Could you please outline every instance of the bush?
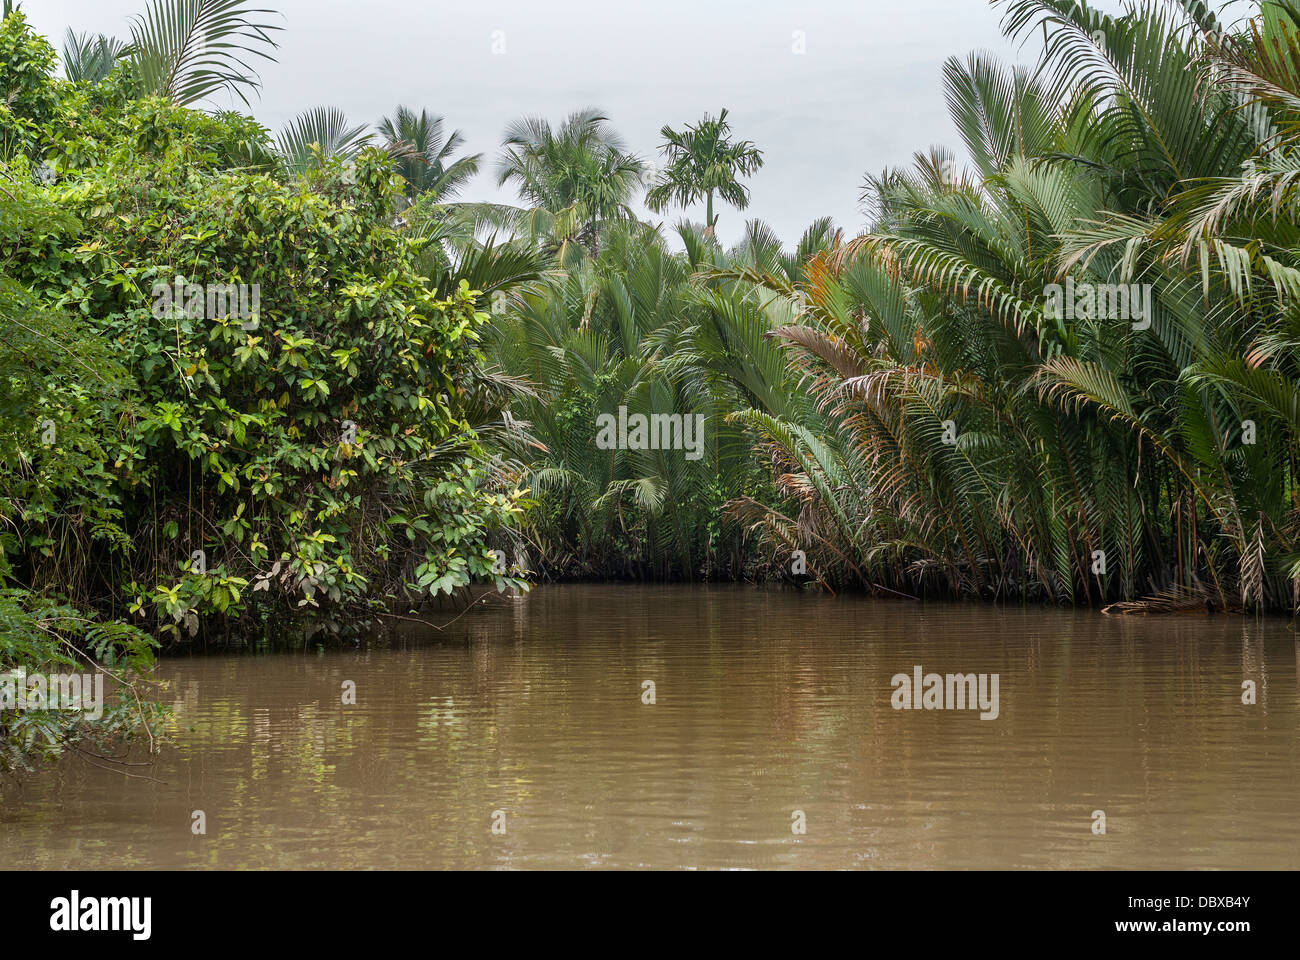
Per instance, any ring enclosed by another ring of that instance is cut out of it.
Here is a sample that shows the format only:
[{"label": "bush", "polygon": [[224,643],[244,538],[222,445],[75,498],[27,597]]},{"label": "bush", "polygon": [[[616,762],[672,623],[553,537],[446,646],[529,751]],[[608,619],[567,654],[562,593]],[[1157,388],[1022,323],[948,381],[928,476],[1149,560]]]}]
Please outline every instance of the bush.
[{"label": "bush", "polygon": [[30,153],[37,145],[42,127],[52,119],[58,100],[52,73],[56,60],[55,50],[47,41],[30,30],[23,15],[16,12],[0,21],[0,156]]},{"label": "bush", "polygon": [[[146,736],[153,739],[166,714],[159,706],[144,699],[140,681],[150,673],[157,641],[130,625],[98,620],[95,616],[24,590],[0,590],[0,681],[10,675],[12,668],[22,667],[26,678],[36,674],[104,672],[112,677],[111,694],[93,714],[84,711],[0,708],[0,772],[29,768],[39,761],[57,757],[82,739],[95,743]],[[22,676],[8,678],[16,686]]]},{"label": "bush", "polygon": [[[304,180],[283,183],[267,173],[265,130],[237,114],[208,116],[157,100],[129,100],[110,81],[91,90],[66,85],[47,134],[57,183],[32,187],[63,215],[0,231],[0,253],[40,307],[65,311],[108,348],[127,379],[113,392],[51,387],[11,440],[25,469],[0,469],[0,494],[20,535],[4,542],[16,576],[34,590],[67,591],[71,599],[120,615],[150,616],[172,637],[195,636],[207,619],[225,631],[250,629],[272,614],[323,606],[335,621],[375,605],[451,593],[477,579],[503,588],[524,582],[495,573],[488,538],[523,509],[519,494],[486,490],[486,459],[464,416],[484,316],[466,286],[440,301],[414,266],[420,246],[392,227],[400,183],[384,154],[370,150],[351,163],[328,162]],[[45,449],[37,425],[55,421],[58,442]],[[241,316],[229,286],[243,287],[250,316]]]}]

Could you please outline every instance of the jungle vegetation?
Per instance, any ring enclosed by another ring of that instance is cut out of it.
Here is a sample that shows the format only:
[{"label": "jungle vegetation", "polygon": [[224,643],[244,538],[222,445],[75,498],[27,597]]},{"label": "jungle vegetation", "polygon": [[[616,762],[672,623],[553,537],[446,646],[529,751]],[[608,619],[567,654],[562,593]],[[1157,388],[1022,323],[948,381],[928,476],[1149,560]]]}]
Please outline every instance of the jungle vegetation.
[{"label": "jungle vegetation", "polygon": [[[1300,305],[1300,2],[1262,0],[1231,16],[1200,0],[1131,0],[1117,16],[1071,0],[996,0],[1006,30],[1037,63],[1009,66],[980,53],[947,61],[941,81],[963,150],[922,149],[909,166],[863,176],[860,231],[817,218],[792,246],[754,219],[725,247],[718,221],[746,207],[764,152],[734,130],[726,109],[661,129],[661,166],[635,154],[599,108],[511,123],[491,160],[436,112],[400,104],[372,126],[314,105],[278,133],[211,100],[232,94],[251,110],[259,61],[274,57],[279,17],[238,0],[151,0],[124,39],[68,33],[60,55],[6,2],[0,45],[0,670],[94,661],[119,672],[129,695],[160,644],[239,639],[275,623],[349,624],[486,585],[502,591],[553,578],[782,581],[886,596],[1091,605],[1126,610],[1295,611],[1300,598]],[[703,417],[702,455],[643,444],[600,445],[596,424],[613,415]],[[0,766],[31,754],[37,716],[0,719]],[[486,168],[519,198],[513,206],[467,199],[471,178]],[[192,290],[256,288],[251,317]],[[705,223],[640,219],[638,202],[661,217],[704,203]],[[40,739],[54,752],[75,735],[71,728]]]},{"label": "jungle vegetation", "polygon": [[[540,241],[543,252],[566,251],[545,280],[516,289],[489,332],[489,362],[532,388],[510,406],[520,430],[510,461],[540,504],[523,523],[540,571],[553,576],[789,577],[894,596],[944,596],[1156,609],[1294,610],[1300,595],[1300,514],[1297,496],[1297,209],[1300,7],[1268,2],[1229,25],[1203,3],[1135,2],[1117,17],[1065,0],[1001,1],[1007,35],[1043,46],[1035,67],[1007,66],[981,54],[947,62],[942,79],[964,152],[920,151],[911,166],[866,176],[860,198],[869,226],[853,238],[818,220],[790,251],[762,223],[748,222],[740,245],[723,251],[709,221],[675,224],[676,254],[660,226],[602,214],[599,228]],[[708,184],[739,207],[747,197],[736,181],[762,159],[746,144],[716,144],[725,113],[681,134],[664,128],[665,171],[646,197],[653,208],[697,199]],[[693,463],[658,451],[599,451],[591,441],[593,414],[616,409],[703,412],[709,424],[710,456]],[[561,209],[592,210],[576,191]],[[717,156],[749,157],[728,168]]]}]

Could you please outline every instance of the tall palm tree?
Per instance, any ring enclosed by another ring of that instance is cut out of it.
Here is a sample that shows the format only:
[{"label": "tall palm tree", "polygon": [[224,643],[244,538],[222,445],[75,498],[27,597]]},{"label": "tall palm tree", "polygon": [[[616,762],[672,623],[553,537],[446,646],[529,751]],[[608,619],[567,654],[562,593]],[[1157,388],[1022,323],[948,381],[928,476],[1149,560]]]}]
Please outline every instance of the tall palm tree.
[{"label": "tall palm tree", "polygon": [[477,174],[482,153],[453,159],[453,155],[467,142],[459,129],[443,135],[444,119],[423,110],[417,115],[406,106],[398,106],[393,117],[385,117],[378,123],[378,133],[383,138],[399,172],[406,182],[406,198],[412,202],[424,195],[431,195],[436,202],[447,202],[453,199],[473,176]]},{"label": "tall palm tree", "polygon": [[[556,130],[542,118],[525,118],[508,126],[497,166],[497,186],[513,185],[530,209],[542,213],[553,243],[560,248],[574,241],[589,249],[596,248],[603,224],[634,218],[629,205],[634,194],[644,181],[645,163],[628,152],[625,143],[599,111],[590,108],[570,115]],[[519,222],[535,218],[525,214]]]},{"label": "tall palm tree", "polygon": [[763,166],[762,153],[749,141],[730,140],[731,127],[727,120],[727,110],[723,109],[716,119],[707,115],[702,121],[679,132],[668,126],[662,128],[661,135],[665,140],[660,149],[667,161],[667,167],[652,185],[646,196],[646,204],[652,211],[661,212],[671,206],[684,208],[702,200],[706,201],[706,228],[711,234],[716,231],[717,217],[714,212],[714,195],[742,211],[749,205],[750,192],[739,179],[751,175]]}]

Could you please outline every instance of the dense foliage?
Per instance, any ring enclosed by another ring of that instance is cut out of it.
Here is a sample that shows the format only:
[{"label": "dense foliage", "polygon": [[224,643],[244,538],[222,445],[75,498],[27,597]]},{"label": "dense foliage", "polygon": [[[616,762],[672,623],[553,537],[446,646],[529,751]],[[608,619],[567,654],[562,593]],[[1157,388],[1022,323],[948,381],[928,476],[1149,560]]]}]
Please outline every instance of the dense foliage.
[{"label": "dense foliage", "polygon": [[[238,114],[202,114],[141,93],[129,64],[93,84],[57,80],[50,48],[14,13],[0,27],[1,75],[16,88],[0,118],[11,137],[0,198],[0,410],[0,576],[13,585],[0,618],[0,668],[60,664],[79,650],[108,668],[122,659],[141,672],[158,640],[256,635],[262,624],[291,617],[336,629],[368,611],[452,594],[477,579],[498,587],[525,586],[489,548],[523,507],[520,492],[501,485],[466,418],[479,387],[476,344],[486,317],[465,281],[436,283],[421,272],[427,242],[399,230],[393,216],[405,188],[386,153],[369,148],[347,161],[327,157],[300,176],[288,175],[259,124]],[[76,614],[69,603],[133,624],[129,627]],[[0,727],[15,738],[22,733],[6,716]]]},{"label": "dense foliage", "polygon": [[[850,240],[821,219],[789,250],[758,220],[730,250],[718,238],[715,199],[744,210],[763,153],[734,134],[726,112],[662,134],[663,169],[633,154],[600,110],[580,109],[557,125],[527,117],[506,129],[495,178],[519,193],[518,207],[460,200],[481,159],[437,115],[400,106],[373,134],[330,107],[312,107],[275,137],[249,116],[188,106],[224,89],[242,96],[258,84],[248,57],[270,56],[274,26],[239,0],[154,0],[126,42],[69,34],[62,59],[13,12],[0,31],[0,669],[94,659],[138,677],[158,642],[252,634],[274,621],[342,626],[388,606],[452,594],[477,581],[504,589],[538,577],[776,578],[897,594],[1111,605],[1129,609],[1294,610],[1300,599],[1300,307],[1300,3],[1266,0],[1230,24],[1203,3],[1134,0],[1115,16],[1069,0],[998,0],[1009,37],[1043,45],[1036,70],[1004,66],[981,54],[946,63],[943,80],[965,160],[938,148],[864,181],[865,233]],[[705,203],[704,225],[639,223],[632,209],[640,193],[654,211]],[[32,744],[27,716],[0,722],[6,764]]]},{"label": "dense foliage", "polygon": [[[1292,609],[1300,598],[1300,502],[1296,486],[1300,347],[1295,143],[1300,83],[1300,6],[1265,2],[1254,17],[1229,28],[1202,4],[1135,3],[1116,17],[1067,0],[1003,2],[1010,37],[1046,39],[1038,70],[1005,67],[982,55],[947,63],[943,81],[970,163],[941,150],[917,155],[915,168],[868,176],[862,198],[870,229],[848,243],[818,224],[791,256],[764,242],[757,222],[738,249],[724,255],[708,227],[679,226],[685,254],[669,255],[650,229],[639,232],[630,257],[589,244],[586,262],[569,262],[496,322],[492,356],[503,369],[541,386],[522,406],[542,447],[517,447],[524,474],[544,505],[528,524],[547,572],[617,571],[616,556],[661,558],[644,568],[693,577],[757,571],[765,557],[786,574],[889,593],[1122,605],[1135,609]],[[678,457],[598,456],[592,412],[622,404],[708,411],[710,440],[729,450],[741,429],[770,472],[771,487],[749,483],[745,457],[692,465]],[[730,498],[725,516],[748,527],[747,563],[720,569],[697,541],[721,519],[716,493]],[[682,183],[656,182],[656,200],[698,193],[693,165],[675,161]],[[682,136],[665,129],[670,156],[685,157]],[[662,534],[691,523],[697,539]]]},{"label": "dense foliage", "polygon": [[[1141,609],[1291,609],[1300,599],[1300,502],[1296,486],[1300,359],[1300,265],[1295,206],[1295,97],[1300,88],[1300,9],[1290,2],[1265,3],[1258,17],[1230,30],[1201,4],[1136,4],[1114,17],[1065,0],[1016,0],[1003,4],[1010,36],[1046,38],[1041,65],[1033,74],[976,56],[944,68],[948,99],[974,168],[963,170],[942,152],[919,158],[915,169],[870,178],[865,192],[876,226],[818,265],[799,323],[776,330],[834,428],[820,451],[783,428],[766,432],[806,518],[795,526],[766,506],[751,510],[779,540],[809,545],[843,579],[993,598],[1026,597],[1085,603],[1147,599]],[[1129,310],[1081,297],[1064,309],[1061,289],[1129,291],[1135,299]]]}]

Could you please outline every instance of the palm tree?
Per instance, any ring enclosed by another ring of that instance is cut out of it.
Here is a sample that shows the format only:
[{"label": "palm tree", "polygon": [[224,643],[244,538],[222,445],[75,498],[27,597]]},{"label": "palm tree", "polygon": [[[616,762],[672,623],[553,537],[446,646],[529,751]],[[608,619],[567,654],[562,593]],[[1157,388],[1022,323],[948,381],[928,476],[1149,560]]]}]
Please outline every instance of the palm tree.
[{"label": "palm tree", "polygon": [[[1293,297],[1300,291],[1300,230],[1289,197],[1300,163],[1285,146],[1295,100],[1300,16],[1268,16],[1226,36],[1201,4],[1134,4],[1115,17],[1069,0],[1011,0],[1004,26],[1014,37],[1044,31],[1044,61],[1032,75],[977,56],[944,67],[949,103],[975,169],[956,174],[954,158],[941,152],[918,156],[914,168],[869,178],[865,195],[875,221],[869,234],[805,264],[797,321],[774,330],[816,401],[821,422],[754,409],[735,413],[759,430],[785,505],[742,500],[734,506],[778,543],[805,545],[825,576],[890,589],[1105,602],[1147,596],[1156,608],[1291,606],[1300,573],[1300,505],[1296,504],[1300,359]],[[1045,306],[1047,285],[1064,282],[1149,285],[1152,304],[1144,325],[1055,312]],[[788,291],[779,275],[762,281],[776,294]]]},{"label": "palm tree", "polygon": [[[656,227],[630,221],[609,226],[598,253],[519,289],[486,337],[488,362],[503,378],[532,387],[512,402],[513,435],[497,431],[503,457],[515,465],[519,485],[530,488],[541,504],[524,528],[541,567],[549,573],[640,577],[740,576],[744,569],[744,532],[737,523],[724,526],[724,504],[734,497],[772,490],[751,452],[756,432],[746,421],[727,422],[727,412],[750,408],[814,424],[817,410],[786,369],[782,345],[770,336],[774,322],[793,319],[793,298],[764,293],[754,281],[761,264],[789,293],[802,274],[797,258],[827,251],[834,235],[826,221],[812,226],[795,254],[782,251],[765,224],[750,224],[748,241],[726,252],[689,223],[678,228],[685,254],[671,253]],[[698,460],[674,450],[599,449],[594,426],[597,417],[624,407],[630,416],[675,413],[705,416],[707,444]]]},{"label": "palm tree", "polygon": [[114,38],[101,34],[93,36],[86,34],[78,35],[69,28],[66,34],[62,54],[66,78],[73,82],[98,83],[107,77],[114,67],[129,51],[128,45]]},{"label": "palm tree", "polygon": [[738,178],[751,175],[763,166],[762,153],[749,141],[734,142],[728,138],[732,130],[727,120],[727,110],[723,109],[716,119],[707,115],[700,123],[678,132],[666,125],[660,132],[665,141],[660,149],[669,163],[646,195],[647,206],[657,213],[671,206],[685,208],[703,199],[706,203],[706,228],[711,235],[716,230],[717,218],[714,212],[714,194],[741,211],[748,206],[750,193]]},{"label": "palm tree", "polygon": [[399,172],[406,182],[406,198],[413,203],[421,195],[431,195],[436,202],[451,201],[472,177],[477,174],[482,154],[476,154],[453,160],[453,156],[466,142],[459,129],[443,136],[443,118],[422,110],[418,115],[405,106],[398,106],[394,116],[383,118],[378,125],[379,135],[383,138]]},{"label": "palm tree", "polygon": [[365,125],[350,126],[342,111],[331,107],[317,107],[305,111],[288,124],[276,139],[276,151],[288,176],[298,176],[316,167],[324,160],[332,158],[349,159],[370,143],[370,138]]},{"label": "palm tree", "polygon": [[526,428],[506,449],[520,465],[521,483],[533,489],[546,504],[527,529],[541,565],[557,572],[612,572],[631,577],[651,568],[661,575],[694,576],[705,551],[701,498],[715,475],[712,455],[689,461],[679,450],[598,450],[594,425],[598,416],[624,407],[632,414],[704,413],[711,401],[707,391],[689,391],[681,374],[688,351],[691,320],[699,311],[692,303],[689,265],[668,252],[658,234],[646,225],[631,222],[610,226],[598,255],[519,294],[515,308],[497,321],[488,339],[491,362],[506,376],[532,385],[533,395],[515,399],[512,417]]},{"label": "palm tree", "polygon": [[[574,240],[590,250],[596,248],[603,224],[634,218],[629,206],[632,196],[644,181],[645,163],[629,153],[622,139],[611,129],[607,118],[594,108],[573,113],[556,130],[541,118],[526,118],[511,124],[506,130],[502,152],[497,165],[497,186],[512,184],[532,210],[541,212],[553,244],[561,248]],[[517,220],[521,224],[534,217],[526,211]]]},{"label": "palm tree", "polygon": [[248,106],[247,93],[259,87],[257,75],[247,61],[252,57],[274,60],[265,49],[277,47],[270,34],[281,27],[249,18],[275,11],[249,7],[246,0],[153,0],[145,14],[134,18],[131,24],[131,43],[126,55],[141,96],[162,96],[182,106],[202,101],[223,90],[234,93]]}]

